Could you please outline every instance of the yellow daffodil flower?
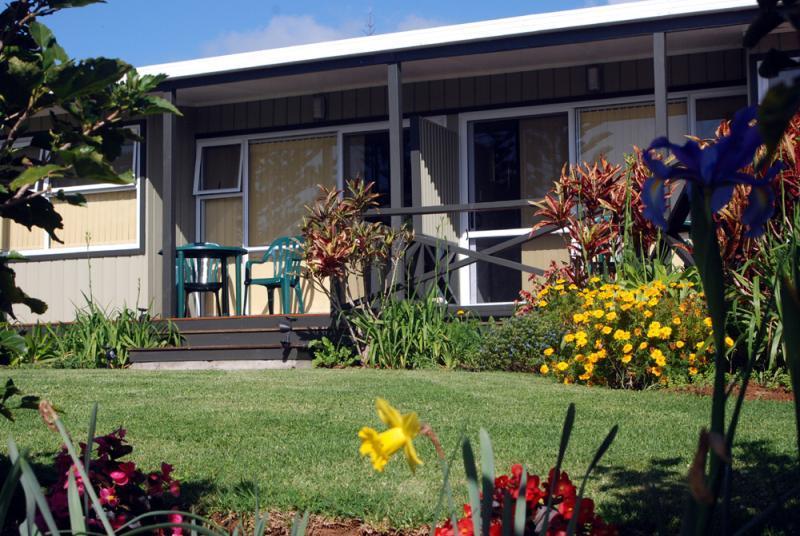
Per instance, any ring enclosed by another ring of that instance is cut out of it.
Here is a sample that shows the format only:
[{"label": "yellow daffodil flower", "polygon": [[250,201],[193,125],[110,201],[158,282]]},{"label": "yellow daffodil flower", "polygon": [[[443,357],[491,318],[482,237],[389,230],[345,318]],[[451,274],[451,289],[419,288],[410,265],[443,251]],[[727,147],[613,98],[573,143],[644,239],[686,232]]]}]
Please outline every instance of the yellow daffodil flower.
[{"label": "yellow daffodil flower", "polygon": [[389,427],[386,431],[380,433],[369,427],[364,427],[359,431],[358,435],[362,442],[359,451],[362,456],[370,456],[373,467],[376,471],[382,472],[389,459],[399,450],[403,449],[410,468],[414,472],[417,466],[422,464],[413,445],[413,439],[419,434],[420,426],[416,412],[402,415],[385,400],[378,397],[376,401],[377,413],[382,422]]}]

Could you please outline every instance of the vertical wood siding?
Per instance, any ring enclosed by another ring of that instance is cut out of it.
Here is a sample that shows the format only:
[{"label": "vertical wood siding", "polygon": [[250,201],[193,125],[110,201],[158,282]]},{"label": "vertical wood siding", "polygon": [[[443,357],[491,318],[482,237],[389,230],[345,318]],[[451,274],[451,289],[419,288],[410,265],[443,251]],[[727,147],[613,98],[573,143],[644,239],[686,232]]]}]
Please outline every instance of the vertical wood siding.
[{"label": "vertical wood siding", "polygon": [[[516,105],[572,99],[601,98],[606,96],[649,92],[653,90],[653,61],[646,58],[602,64],[603,94],[590,93],[586,86],[586,66],[576,66],[407,83],[402,89],[405,113],[431,114],[473,108]],[[253,102],[197,107],[195,125],[197,135],[265,129],[312,127],[315,122],[312,117],[313,98],[309,96],[295,96]],[[703,86],[745,84],[745,51],[738,49],[670,56],[668,60],[668,81],[671,91]],[[384,118],[388,115],[386,86],[365,88],[324,93],[328,121],[353,121]],[[781,44],[789,46],[789,38],[780,34]]]}]

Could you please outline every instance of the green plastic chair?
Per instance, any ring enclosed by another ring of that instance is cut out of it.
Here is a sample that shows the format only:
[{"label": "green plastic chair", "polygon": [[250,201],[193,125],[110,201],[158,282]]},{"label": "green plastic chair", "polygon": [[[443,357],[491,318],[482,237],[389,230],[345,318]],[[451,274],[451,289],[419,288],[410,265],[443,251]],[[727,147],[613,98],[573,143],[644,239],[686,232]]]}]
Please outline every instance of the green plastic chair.
[{"label": "green plastic chair", "polygon": [[[245,289],[243,310],[247,311],[247,300],[251,285],[258,285],[266,288],[268,296],[268,306],[269,314],[274,314],[273,290],[279,289],[281,298],[282,314],[291,314],[291,292],[294,288],[300,315],[305,312],[300,281],[303,237],[280,237],[273,242],[260,260],[247,260],[245,267]],[[272,263],[274,276],[265,278],[252,278],[252,265]]]},{"label": "green plastic chair", "polygon": [[[189,298],[192,293],[212,293],[215,297],[217,313],[218,316],[222,316],[220,292],[223,286],[222,277],[222,268],[220,259],[212,258],[185,258],[182,266],[184,277],[183,291],[186,298],[185,303],[189,304]],[[185,308],[184,316],[189,316],[189,306]],[[195,243],[206,245],[219,245],[212,243]],[[197,300],[198,310],[198,314],[203,315],[199,310],[199,299]]]}]

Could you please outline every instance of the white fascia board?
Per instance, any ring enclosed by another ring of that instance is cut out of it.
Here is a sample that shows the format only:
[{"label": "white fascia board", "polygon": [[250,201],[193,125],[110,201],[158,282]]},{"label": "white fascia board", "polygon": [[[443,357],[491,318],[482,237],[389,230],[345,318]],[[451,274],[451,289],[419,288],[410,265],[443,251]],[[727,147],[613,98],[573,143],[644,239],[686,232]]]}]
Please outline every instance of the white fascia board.
[{"label": "white fascia board", "polygon": [[242,53],[139,67],[139,74],[165,73],[171,80],[259,68],[282,66],[320,60],[329,60],[376,53],[383,53],[509,37],[635,22],[721,12],[758,6],[756,0],[647,0],[570,10],[392,33]]}]

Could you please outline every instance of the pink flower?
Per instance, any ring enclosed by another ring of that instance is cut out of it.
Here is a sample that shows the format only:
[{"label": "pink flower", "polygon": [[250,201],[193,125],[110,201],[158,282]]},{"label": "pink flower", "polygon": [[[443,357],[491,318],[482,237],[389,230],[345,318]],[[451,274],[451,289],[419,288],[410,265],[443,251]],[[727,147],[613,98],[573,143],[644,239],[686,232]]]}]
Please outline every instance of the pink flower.
[{"label": "pink flower", "polygon": [[[182,514],[174,513],[167,516],[169,523],[177,524],[178,523],[183,523],[183,519]],[[178,527],[172,527],[172,536],[180,536],[182,533],[182,528]]]},{"label": "pink flower", "polygon": [[112,488],[101,488],[99,497],[101,504],[107,505],[113,508],[119,505],[119,497],[115,494],[115,490]]},{"label": "pink flower", "polygon": [[127,521],[127,517],[124,513],[120,513],[113,516],[108,516],[110,517],[109,521],[113,529],[116,530],[123,526]]},{"label": "pink flower", "polygon": [[110,472],[109,476],[114,480],[115,484],[122,486],[127,485],[131,477],[135,474],[136,468],[134,462],[126,462],[119,464],[119,469],[115,471]]},{"label": "pink flower", "polygon": [[180,483],[177,481],[172,481],[170,485],[169,490],[173,497],[179,497],[180,493]]}]

